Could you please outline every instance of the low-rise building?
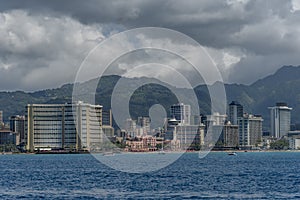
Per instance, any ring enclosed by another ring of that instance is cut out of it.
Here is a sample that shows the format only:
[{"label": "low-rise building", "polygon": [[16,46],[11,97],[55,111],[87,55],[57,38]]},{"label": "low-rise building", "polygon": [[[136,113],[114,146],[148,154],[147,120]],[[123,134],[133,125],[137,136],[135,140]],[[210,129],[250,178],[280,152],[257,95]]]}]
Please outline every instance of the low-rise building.
[{"label": "low-rise building", "polygon": [[287,136],[289,143],[289,147],[290,149],[294,149],[295,150],[300,149],[300,130],[296,130],[294,131],[289,131],[287,135]]},{"label": "low-rise building", "polygon": [[157,149],[157,142],[156,137],[150,136],[145,136],[143,137],[137,137],[131,140],[127,140],[126,143],[127,147],[128,145],[128,150],[134,152],[143,152],[156,151]]},{"label": "low-rise building", "polygon": [[289,149],[298,150],[300,150],[300,138],[289,138]]}]

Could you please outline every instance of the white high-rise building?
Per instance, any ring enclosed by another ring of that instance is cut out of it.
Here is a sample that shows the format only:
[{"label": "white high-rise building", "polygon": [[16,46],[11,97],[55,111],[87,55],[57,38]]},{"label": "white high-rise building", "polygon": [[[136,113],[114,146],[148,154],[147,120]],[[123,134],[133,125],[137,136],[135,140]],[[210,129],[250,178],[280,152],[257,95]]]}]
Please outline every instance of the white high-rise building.
[{"label": "white high-rise building", "polygon": [[272,107],[269,107],[270,111],[270,115],[271,131],[271,135],[277,138],[280,138],[286,135],[290,131],[291,117],[291,112],[292,108],[289,108],[286,103],[276,103],[276,106]]},{"label": "white high-rise building", "polygon": [[182,125],[190,125],[191,121],[191,107],[190,105],[186,105],[182,103],[178,103],[180,104],[175,104],[171,106],[170,111],[171,117],[176,119]]},{"label": "white high-rise building", "polygon": [[27,104],[26,124],[25,129],[27,145],[27,150],[32,151],[39,150],[47,148],[50,149],[67,148],[79,150],[85,150],[94,151],[98,149],[102,143],[103,139],[102,122],[102,105],[93,105],[80,102],[74,104]]}]

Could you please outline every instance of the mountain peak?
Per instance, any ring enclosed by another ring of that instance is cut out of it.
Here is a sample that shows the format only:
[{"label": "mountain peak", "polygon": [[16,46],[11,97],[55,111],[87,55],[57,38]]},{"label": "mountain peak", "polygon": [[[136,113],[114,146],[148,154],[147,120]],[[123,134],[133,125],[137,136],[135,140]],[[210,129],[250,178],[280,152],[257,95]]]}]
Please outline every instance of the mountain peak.
[{"label": "mountain peak", "polygon": [[284,66],[278,69],[275,73],[275,74],[280,73],[287,73],[293,71],[300,71],[300,66],[287,65],[289,66]]},{"label": "mountain peak", "polygon": [[261,79],[260,79],[252,84],[252,86],[258,86],[265,85],[263,86],[270,85],[276,85],[283,81],[283,82],[300,79],[300,66],[294,66],[290,65],[288,66],[284,66],[279,69],[273,74]]}]

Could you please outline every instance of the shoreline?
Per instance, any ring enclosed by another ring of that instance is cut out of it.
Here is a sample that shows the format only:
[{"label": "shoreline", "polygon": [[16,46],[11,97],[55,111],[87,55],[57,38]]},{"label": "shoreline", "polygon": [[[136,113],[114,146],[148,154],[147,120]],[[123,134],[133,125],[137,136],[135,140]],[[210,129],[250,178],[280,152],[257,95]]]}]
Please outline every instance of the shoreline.
[{"label": "shoreline", "polygon": [[[212,150],[208,152],[211,153],[228,153],[232,152],[241,153],[280,153],[284,152],[289,153],[289,152],[294,153],[300,153],[300,150],[226,150],[220,151]],[[42,152],[37,152],[31,153],[33,152],[27,153],[10,152],[6,152],[1,154],[0,155],[32,155],[59,154],[105,154],[105,152],[75,152],[46,152],[40,153]],[[159,151],[139,152],[135,152],[121,151],[113,154],[159,154]],[[198,153],[202,151],[165,151],[163,152],[167,154],[172,153]]]}]

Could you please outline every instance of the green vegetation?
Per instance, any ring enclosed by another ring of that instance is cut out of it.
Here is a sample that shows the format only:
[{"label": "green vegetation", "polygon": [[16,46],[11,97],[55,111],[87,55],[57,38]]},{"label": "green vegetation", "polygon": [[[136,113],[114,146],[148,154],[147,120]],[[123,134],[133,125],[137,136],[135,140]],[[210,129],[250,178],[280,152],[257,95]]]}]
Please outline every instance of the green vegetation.
[{"label": "green vegetation", "polygon": [[281,140],[278,140],[274,142],[271,143],[270,146],[271,149],[280,150],[288,149],[289,145],[289,144],[288,140],[284,139],[279,139]]},{"label": "green vegetation", "polygon": [[[250,113],[261,114],[264,118],[264,126],[269,128],[269,111],[266,107],[274,105],[279,101],[286,101],[290,107],[293,107],[293,121],[300,122],[300,114],[296,114],[300,112],[300,67],[283,67],[274,74],[258,81],[251,85],[226,84],[225,87],[228,101],[235,100],[239,101],[244,107],[245,111]],[[25,115],[25,106],[30,103],[64,103],[72,101],[72,94],[73,84],[66,84],[59,88],[55,89],[50,89],[29,93],[20,91],[12,92],[0,92],[0,110],[4,110],[4,120],[7,121],[9,116],[18,114]],[[176,88],[171,86],[167,87],[158,84],[147,84],[137,89],[131,97],[130,102],[130,113],[134,119],[138,116],[148,116],[149,108],[155,104],[161,104],[169,115],[169,107],[178,101],[173,92],[182,93],[188,89]],[[99,82],[96,92],[95,99],[96,103],[102,105],[106,111],[111,108],[111,95],[114,88],[120,77],[115,75],[102,77]],[[210,112],[210,96],[206,85],[199,85],[194,90],[199,100],[199,105],[202,114],[206,114]],[[89,98],[96,91],[91,91],[92,85],[99,80],[95,79],[78,85],[80,90],[79,99],[88,102]],[[147,78],[134,79],[140,84],[146,82],[152,82]],[[125,79],[132,87],[131,79]],[[125,87],[123,91],[128,91]]]},{"label": "green vegetation", "polygon": [[201,145],[199,144],[193,143],[189,146],[188,150],[200,151],[201,147]]},{"label": "green vegetation", "polygon": [[16,145],[12,144],[2,144],[4,145],[0,145],[0,153],[5,152],[17,152],[20,150],[18,150]]}]

